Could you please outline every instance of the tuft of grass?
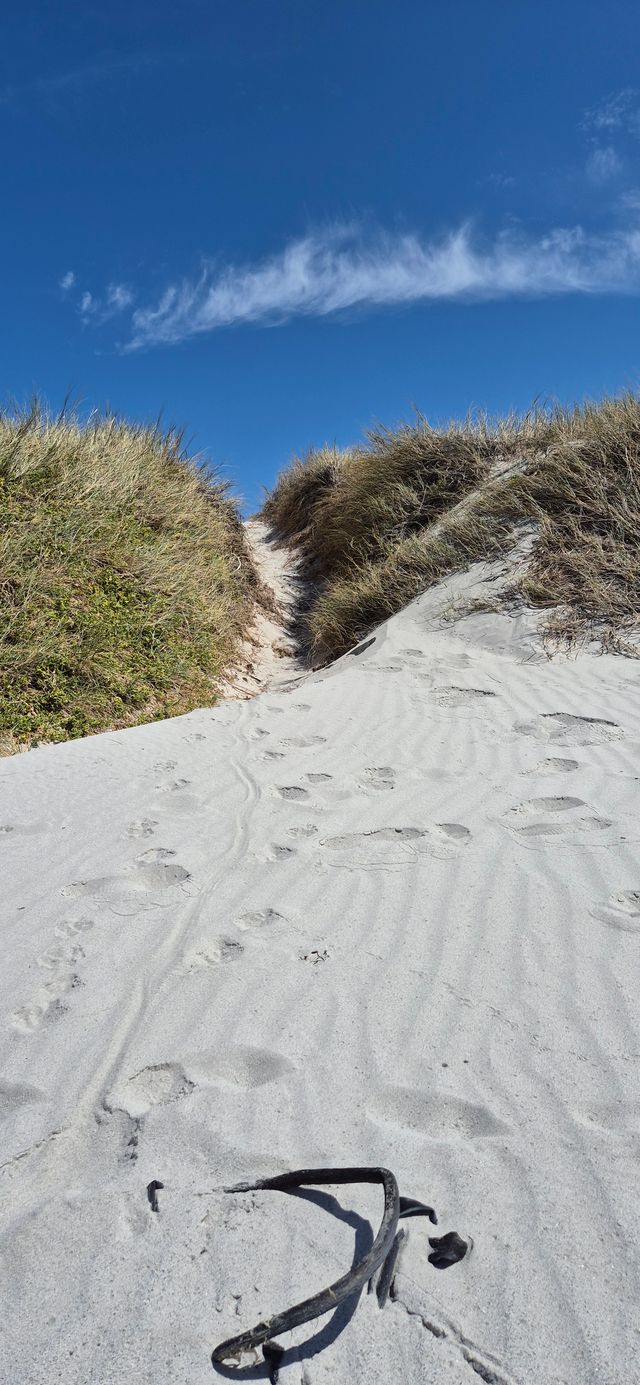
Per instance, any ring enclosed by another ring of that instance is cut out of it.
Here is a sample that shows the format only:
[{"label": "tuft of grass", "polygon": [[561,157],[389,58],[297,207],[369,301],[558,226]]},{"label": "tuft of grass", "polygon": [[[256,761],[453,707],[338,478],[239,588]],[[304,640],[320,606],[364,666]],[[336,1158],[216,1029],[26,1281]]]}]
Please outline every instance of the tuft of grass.
[{"label": "tuft of grass", "polygon": [[313,453],[280,476],[262,511],[269,524],[297,546],[314,568],[315,588],[306,619],[306,636],[315,662],[322,663],[341,654],[426,588],[477,560],[493,558],[512,547],[523,525],[535,532],[529,560],[515,572],[507,597],[547,611],[544,629],[549,641],[569,645],[595,636],[604,648],[636,652],[626,635],[640,623],[640,398],[631,393],[568,409],[537,409],[493,423],[483,418],[435,430],[422,418],[395,431],[379,430],[369,435],[365,446],[334,456],[329,467],[319,462],[327,453]]},{"label": "tuft of grass", "polygon": [[184,453],[179,433],[130,424],[113,417],[94,416],[85,425],[72,415],[51,418],[37,403],[30,410],[0,414],[0,749],[6,752],[177,714],[215,700],[219,679],[233,659],[249,623],[258,585],[235,503],[228,497],[226,485]]}]

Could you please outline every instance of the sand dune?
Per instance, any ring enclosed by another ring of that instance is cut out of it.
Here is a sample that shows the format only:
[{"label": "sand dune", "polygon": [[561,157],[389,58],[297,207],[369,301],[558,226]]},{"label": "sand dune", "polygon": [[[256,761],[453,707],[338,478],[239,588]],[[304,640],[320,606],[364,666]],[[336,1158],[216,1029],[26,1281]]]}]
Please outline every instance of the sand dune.
[{"label": "sand dune", "polygon": [[[452,584],[420,598],[337,664],[289,688],[149,726],[31,752],[1,764],[0,848],[3,870],[2,1044],[0,1065],[2,1378],[18,1385],[208,1382],[213,1345],[326,1284],[347,1267],[381,1217],[380,1192],[362,1186],[298,1199],[271,1192],[230,1196],[223,1186],[310,1164],[383,1164],[395,1171],[402,1192],[434,1204],[441,1229],[473,1237],[473,1253],[444,1273],[429,1265],[428,1227],[411,1222],[392,1301],[381,1313],[374,1295],[292,1335],[279,1378],[284,1385],[394,1381],[547,1385],[614,1385],[640,1379],[640,1010],[640,704],[637,663],[619,657],[546,660],[530,621],[484,614],[442,626]],[[145,1189],[152,1180],[163,1182],[154,1213]]]}]

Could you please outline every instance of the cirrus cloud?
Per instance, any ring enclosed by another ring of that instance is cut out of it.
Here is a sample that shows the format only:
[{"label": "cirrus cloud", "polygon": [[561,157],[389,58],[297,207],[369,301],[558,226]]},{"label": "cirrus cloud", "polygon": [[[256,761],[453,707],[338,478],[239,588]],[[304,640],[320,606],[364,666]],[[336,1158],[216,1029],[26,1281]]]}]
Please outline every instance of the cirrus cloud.
[{"label": "cirrus cloud", "polygon": [[472,301],[567,294],[636,293],[640,292],[640,231],[633,227],[596,235],[580,227],[555,229],[535,239],[513,229],[499,234],[492,243],[479,243],[468,224],[431,240],[412,234],[377,233],[366,237],[352,227],[315,232],[290,242],[280,253],[250,265],[206,266],[198,276],[167,285],[155,305],[138,308],[132,315],[132,334],[124,350],[177,343],[196,335],[239,324],[277,324],[298,316],[327,316],[365,308],[396,307],[449,300]]}]

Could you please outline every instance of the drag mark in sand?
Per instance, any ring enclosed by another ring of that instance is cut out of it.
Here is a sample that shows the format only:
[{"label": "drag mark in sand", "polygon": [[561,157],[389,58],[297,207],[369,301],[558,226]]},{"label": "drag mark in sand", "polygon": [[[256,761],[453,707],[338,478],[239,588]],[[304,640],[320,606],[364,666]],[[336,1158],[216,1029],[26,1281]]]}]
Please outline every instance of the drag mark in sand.
[{"label": "drag mark in sand", "polygon": [[441,1343],[451,1342],[459,1351],[465,1363],[488,1385],[520,1385],[493,1355],[472,1342],[470,1338],[449,1319],[445,1318],[442,1323],[436,1321],[433,1315],[428,1316],[417,1307],[409,1306],[404,1286],[407,1285],[413,1295],[413,1282],[401,1271],[396,1277],[391,1287],[390,1296],[392,1303],[398,1306],[408,1317],[419,1321],[423,1329]]}]

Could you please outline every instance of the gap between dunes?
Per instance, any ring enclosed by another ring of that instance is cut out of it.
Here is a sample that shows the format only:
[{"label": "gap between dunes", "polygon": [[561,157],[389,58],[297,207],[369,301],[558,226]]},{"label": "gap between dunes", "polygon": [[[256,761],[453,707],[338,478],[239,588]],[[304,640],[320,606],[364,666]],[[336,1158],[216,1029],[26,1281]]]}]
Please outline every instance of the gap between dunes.
[{"label": "gap between dunes", "polygon": [[276,543],[271,537],[269,526],[256,518],[244,522],[244,530],[252,559],[267,601],[256,605],[253,625],[242,644],[239,662],[220,687],[224,700],[244,700],[269,689],[279,688],[297,682],[308,670],[296,650],[291,631],[300,602],[302,579],[299,560],[286,545]]}]

